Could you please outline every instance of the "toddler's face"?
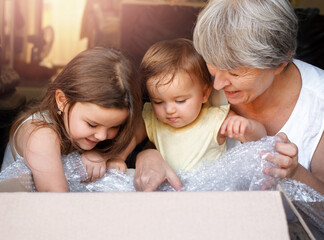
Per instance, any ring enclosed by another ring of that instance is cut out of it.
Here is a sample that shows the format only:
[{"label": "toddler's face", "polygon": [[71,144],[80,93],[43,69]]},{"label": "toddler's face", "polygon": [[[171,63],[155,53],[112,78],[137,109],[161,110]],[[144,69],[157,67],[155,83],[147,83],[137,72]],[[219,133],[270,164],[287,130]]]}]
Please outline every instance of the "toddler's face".
[{"label": "toddler's face", "polygon": [[95,104],[89,103],[84,103],[78,102],[71,109],[69,117],[69,121],[67,121],[67,114],[64,114],[64,120],[65,126],[69,134],[72,139],[78,146],[84,150],[91,150],[100,142],[108,139],[112,139],[116,137],[119,131],[120,127],[125,121],[128,115],[128,109],[104,108]]},{"label": "toddler's face", "polygon": [[173,80],[169,83],[170,76],[167,76],[157,84],[160,78],[154,77],[147,81],[147,87],[155,114],[160,121],[175,128],[180,128],[186,126],[194,121],[198,116],[201,110],[202,104],[207,101],[209,95],[200,81],[196,79],[192,79],[188,73],[184,72],[180,72],[175,75]]}]

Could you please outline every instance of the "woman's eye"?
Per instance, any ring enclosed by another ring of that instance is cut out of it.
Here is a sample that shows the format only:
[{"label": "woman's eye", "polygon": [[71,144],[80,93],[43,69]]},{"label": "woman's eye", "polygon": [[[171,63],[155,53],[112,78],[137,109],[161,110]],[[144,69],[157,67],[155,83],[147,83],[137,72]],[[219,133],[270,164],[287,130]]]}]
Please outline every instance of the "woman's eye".
[{"label": "woman's eye", "polygon": [[237,74],[230,72],[230,75],[236,77],[238,77],[238,74]]}]

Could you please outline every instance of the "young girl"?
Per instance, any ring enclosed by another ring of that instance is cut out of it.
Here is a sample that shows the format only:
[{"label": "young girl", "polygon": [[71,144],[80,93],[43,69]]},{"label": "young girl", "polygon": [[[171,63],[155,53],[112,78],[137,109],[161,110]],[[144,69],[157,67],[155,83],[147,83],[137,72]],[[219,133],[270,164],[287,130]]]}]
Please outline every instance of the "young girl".
[{"label": "young girl", "polygon": [[217,160],[226,150],[225,140],[227,136],[243,142],[257,140],[266,135],[265,127],[258,122],[241,117],[231,111],[229,105],[214,107],[209,104],[208,99],[212,89],[212,80],[204,60],[195,50],[191,41],[183,39],[172,40],[159,42],[150,47],[144,56],[141,64],[140,71],[151,103],[145,103],[142,114],[146,128],[138,128],[135,139],[139,142],[146,135],[159,151],[163,157],[174,170],[190,171],[202,160]]},{"label": "young girl", "polygon": [[[34,106],[22,114],[12,127],[10,134],[10,143],[12,151],[16,158],[23,158],[32,172],[33,178],[37,191],[47,191],[64,192],[69,191],[61,160],[61,155],[77,151],[81,153],[92,150],[100,153],[107,158],[113,158],[127,147],[133,135],[134,126],[140,118],[142,93],[133,64],[119,52],[113,49],[95,48],[83,52],[72,59],[54,81],[49,84],[47,92],[40,104]],[[92,175],[101,176],[106,172],[106,164],[92,163],[92,154],[89,152],[82,157],[90,179]],[[11,161],[5,157],[4,162]]]}]

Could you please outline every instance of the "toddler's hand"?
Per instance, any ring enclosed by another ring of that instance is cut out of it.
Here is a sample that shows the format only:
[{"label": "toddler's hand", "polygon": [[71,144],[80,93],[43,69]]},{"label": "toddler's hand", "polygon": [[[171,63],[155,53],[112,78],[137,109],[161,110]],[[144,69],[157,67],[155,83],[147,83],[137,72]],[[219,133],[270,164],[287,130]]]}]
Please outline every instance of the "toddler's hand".
[{"label": "toddler's hand", "polygon": [[81,155],[81,159],[86,169],[88,175],[88,179],[85,181],[83,182],[91,182],[95,181],[99,178],[103,177],[106,172],[106,161],[100,153],[95,151],[87,151]]},{"label": "toddler's hand", "polygon": [[126,172],[127,168],[127,166],[124,160],[117,158],[116,159],[108,160],[106,164],[107,169],[108,168],[112,168],[123,172]]},{"label": "toddler's hand", "polygon": [[228,116],[226,120],[223,123],[220,130],[220,133],[229,137],[230,138],[234,138],[239,141],[241,142],[245,142],[248,140],[245,138],[245,134],[250,127],[251,129],[251,124],[249,120],[243,117],[236,115],[232,116]]}]

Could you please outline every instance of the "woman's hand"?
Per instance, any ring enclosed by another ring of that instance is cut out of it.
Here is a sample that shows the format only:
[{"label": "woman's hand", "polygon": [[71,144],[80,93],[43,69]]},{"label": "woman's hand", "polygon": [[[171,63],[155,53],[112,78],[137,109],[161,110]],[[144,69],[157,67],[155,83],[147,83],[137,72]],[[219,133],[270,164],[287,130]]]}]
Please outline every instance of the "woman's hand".
[{"label": "woman's hand", "polygon": [[182,184],[180,180],[177,176],[173,169],[164,161],[161,155],[157,150],[153,149],[148,149],[143,151],[138,154],[136,162],[136,166],[134,180],[134,186],[137,191],[155,191],[162,182],[166,181],[176,190],[181,190]]},{"label": "woman's hand", "polygon": [[272,154],[273,153],[269,154],[268,155],[265,159],[271,162],[277,166],[278,167],[266,168],[264,169],[264,173],[269,175],[273,177],[278,177],[281,179],[288,177],[290,178],[293,176],[297,169],[298,165],[298,150],[297,146],[293,143],[290,142],[287,136],[283,133],[279,133],[276,137],[276,141],[275,148],[278,153]]},{"label": "woman's hand", "polygon": [[91,182],[95,181],[99,178],[103,177],[106,172],[106,161],[103,156],[103,155],[96,151],[92,150],[93,151],[88,151],[83,153],[81,156],[82,163],[83,163],[86,169],[88,175],[88,179],[84,182]]}]

